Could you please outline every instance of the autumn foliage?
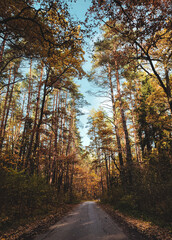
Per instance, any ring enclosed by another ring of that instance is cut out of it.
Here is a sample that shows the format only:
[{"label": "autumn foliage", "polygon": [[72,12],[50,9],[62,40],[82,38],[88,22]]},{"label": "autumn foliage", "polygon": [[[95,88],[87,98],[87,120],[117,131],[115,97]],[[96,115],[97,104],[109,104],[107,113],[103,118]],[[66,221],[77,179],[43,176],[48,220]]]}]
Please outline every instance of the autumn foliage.
[{"label": "autumn foliage", "polygon": [[92,158],[92,164],[97,174],[101,179],[102,199],[105,202],[109,202],[122,211],[129,212],[135,215],[151,216],[159,222],[164,221],[171,223],[171,197],[170,190],[172,182],[171,175],[172,165],[172,140],[171,136],[172,126],[172,111],[171,102],[172,86],[171,63],[172,57],[171,46],[171,34],[170,1],[110,1],[94,1],[89,12],[88,19],[92,17],[92,22],[101,24],[101,34],[94,45],[93,58],[93,67],[89,75],[89,80],[101,89],[97,95],[107,97],[107,104],[102,108],[96,111],[91,112],[89,122],[89,134],[91,138],[90,150]]},{"label": "autumn foliage", "polygon": [[0,73],[1,77],[0,86],[0,171],[1,178],[0,185],[0,212],[1,228],[5,228],[16,221],[41,214],[46,214],[50,211],[57,208],[60,203],[64,202],[70,202],[76,199],[76,192],[74,188],[75,182],[80,180],[73,178],[80,164],[80,138],[77,125],[77,116],[83,101],[83,96],[78,92],[78,87],[74,82],[74,78],[81,78],[84,73],[82,66],[84,60],[82,46],[82,36],[79,25],[71,20],[67,7],[63,2],[35,1],[20,1],[1,1],[0,18],[0,41],[1,45],[0,54]]},{"label": "autumn foliage", "polygon": [[[66,1],[47,1],[2,0],[0,11],[0,183],[0,225],[3,230],[9,227],[13,222],[36,216],[43,215],[55,210],[62,203],[76,201],[83,199],[100,199],[105,202],[109,202],[122,211],[149,216],[153,216],[166,224],[171,222],[172,211],[171,206],[172,197],[170,193],[172,185],[171,173],[172,167],[172,77],[171,72],[172,62],[171,13],[169,0],[140,1],[120,0],[93,0],[90,8],[87,12],[87,19],[82,26],[71,18]],[[92,110],[88,119],[88,134],[90,138],[90,144],[86,149],[82,146],[79,130],[78,119],[85,101],[74,79],[81,79],[87,75],[88,80],[99,88],[107,104],[97,110]],[[101,32],[99,38],[95,41],[92,55],[92,70],[86,75],[83,69],[84,57],[83,43],[84,33],[90,34],[93,27],[101,25]],[[81,29],[84,24],[90,29]]]}]

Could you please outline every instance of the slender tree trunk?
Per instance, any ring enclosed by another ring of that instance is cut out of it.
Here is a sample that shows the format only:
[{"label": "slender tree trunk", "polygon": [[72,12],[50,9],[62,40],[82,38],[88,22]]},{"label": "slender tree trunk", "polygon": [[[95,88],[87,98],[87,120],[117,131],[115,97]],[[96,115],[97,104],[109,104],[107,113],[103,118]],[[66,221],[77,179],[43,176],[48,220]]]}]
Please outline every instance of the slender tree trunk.
[{"label": "slender tree trunk", "polygon": [[51,174],[51,182],[54,183],[55,183],[56,179],[57,171],[59,167],[59,163],[57,162],[58,160],[58,149],[57,145],[58,139],[59,120],[60,105],[61,99],[61,95],[60,91],[57,91],[57,93],[54,100],[55,100],[55,105],[53,121],[54,129],[54,141],[53,156],[53,160]]},{"label": "slender tree trunk", "polygon": [[70,184],[70,199],[72,202],[73,196],[73,178],[75,166],[75,159],[77,150],[76,149],[76,143],[75,128],[74,130],[75,126],[75,100],[73,99],[72,98],[71,114],[71,121],[72,125],[71,126],[72,142],[72,147],[74,156],[72,158],[72,167],[71,171]]},{"label": "slender tree trunk", "polygon": [[6,112],[6,116],[5,117],[3,126],[2,131],[0,146],[0,150],[1,152],[2,148],[5,136],[7,123],[10,109],[11,105],[12,98],[13,94],[14,86],[16,75],[15,69],[14,71],[14,78],[10,93],[9,98],[8,104]]},{"label": "slender tree trunk", "polygon": [[43,71],[43,65],[41,71],[40,79],[38,87],[38,91],[37,100],[35,114],[34,122],[31,136],[30,141],[28,148],[28,150],[26,158],[26,162],[30,162],[30,164],[32,164],[32,160],[30,159],[32,156],[32,150],[33,142],[36,130],[36,127],[38,115],[40,100],[40,95],[42,83]]},{"label": "slender tree trunk", "polygon": [[63,102],[63,97],[61,97],[61,104],[60,119],[60,124],[59,128],[60,126],[59,137],[59,154],[62,155],[63,153],[63,120],[64,116],[63,109],[63,104],[62,100]]},{"label": "slender tree trunk", "polygon": [[167,95],[168,100],[171,112],[172,115],[172,99],[171,86],[170,82],[169,73],[167,66],[165,64],[165,71],[166,81]]},{"label": "slender tree trunk", "polygon": [[112,106],[113,112],[113,116],[115,129],[117,142],[118,151],[118,155],[120,167],[119,169],[120,171],[120,177],[123,187],[125,184],[125,177],[124,166],[122,153],[122,149],[120,136],[117,122],[116,114],[116,110],[114,96],[112,80],[111,75],[111,68],[109,63],[108,65],[108,70],[109,80],[111,95]]},{"label": "slender tree trunk", "polygon": [[[71,150],[72,136],[72,127],[73,119],[71,118],[69,122],[68,133],[68,137],[66,149],[66,158],[68,155],[68,153],[69,155]],[[69,164],[70,164],[69,160],[70,162],[69,158],[66,162],[66,172],[64,189],[66,193],[69,189],[69,183],[70,185],[69,180]],[[67,100],[67,96],[66,94],[66,98]],[[67,110],[66,111],[67,113]]]},{"label": "slender tree trunk", "polygon": [[26,148],[27,144],[27,141],[29,137],[27,133],[27,132],[29,129],[31,121],[30,116],[31,95],[32,81],[31,83],[32,79],[32,58],[30,61],[30,71],[29,80],[28,91],[28,95],[26,111],[26,115],[25,119],[23,132],[21,144],[20,151],[19,155],[21,159],[22,164],[22,166],[23,164],[26,169],[28,165],[28,160],[24,161],[25,157]]},{"label": "slender tree trunk", "polygon": [[4,103],[2,117],[1,121],[0,134],[0,150],[2,149],[3,133],[4,125],[4,121],[6,117],[7,106],[9,95],[10,90],[11,74],[11,70],[10,68],[9,77],[7,88],[7,90],[5,98],[5,102]]},{"label": "slender tree trunk", "polygon": [[66,142],[67,142],[66,139],[66,134],[65,130],[66,122],[67,115],[66,117],[67,110],[66,112],[67,100],[67,93],[66,91],[64,98],[65,96],[63,107],[62,106],[63,111],[62,126],[62,139],[63,143],[62,148],[62,154],[65,154]]},{"label": "slender tree trunk", "polygon": [[74,161],[74,157],[73,156],[72,162],[72,166],[70,180],[70,200],[72,203],[73,197],[73,178],[75,165]]},{"label": "slender tree trunk", "polygon": [[104,194],[104,189],[103,180],[103,176],[101,167],[100,165],[101,178],[101,183],[102,195]]},{"label": "slender tree trunk", "polygon": [[109,175],[109,182],[110,190],[112,186],[111,181],[111,161],[110,152],[108,152],[108,161]]},{"label": "slender tree trunk", "polygon": [[30,71],[29,80],[28,95],[27,112],[26,115],[28,118],[30,115],[31,102],[31,98],[32,84],[32,58],[30,61]]},{"label": "slender tree trunk", "polygon": [[115,72],[117,84],[118,100],[119,100],[120,110],[122,121],[123,131],[124,129],[125,142],[126,156],[128,172],[128,180],[130,185],[132,185],[132,167],[133,163],[132,159],[131,148],[127,126],[124,112],[123,107],[122,99],[121,96],[120,87],[119,74],[118,69],[117,56],[115,46],[114,48],[114,52],[115,68]]},{"label": "slender tree trunk", "polygon": [[51,176],[51,171],[52,171],[51,167],[51,163],[52,159],[51,161],[52,155],[52,139],[50,136],[49,145],[49,157],[47,162],[46,163],[46,169],[47,183],[50,183],[50,185],[52,181]]},{"label": "slender tree trunk", "polygon": [[32,58],[30,61],[30,70],[29,77],[28,94],[28,98],[26,112],[25,122],[24,127],[22,141],[20,153],[20,155],[21,157],[23,153],[22,163],[23,161],[25,169],[27,169],[28,165],[28,161],[27,154],[25,160],[25,154],[29,153],[28,152],[27,145],[29,145],[29,138],[28,130],[30,129],[32,121],[30,118],[31,104],[31,99],[32,83]]},{"label": "slender tree trunk", "polygon": [[118,152],[119,160],[121,171],[122,171],[124,163],[123,165],[123,162],[122,151],[121,142],[119,134],[119,131],[117,123],[116,114],[115,102],[114,97],[113,87],[112,83],[111,74],[111,68],[109,63],[108,65],[108,69],[109,81],[111,94],[111,98],[113,111],[113,116],[115,128],[116,136],[117,140]]},{"label": "slender tree trunk", "polygon": [[106,173],[106,178],[107,188],[108,193],[109,191],[109,173],[108,164],[107,155],[105,152],[105,158],[104,156],[105,161]]},{"label": "slender tree trunk", "polygon": [[11,105],[11,104],[13,93],[14,87],[15,77],[14,75],[14,79],[12,87],[10,92],[9,101],[6,114],[5,120],[3,128],[3,136],[2,137],[4,141],[5,132],[7,124],[9,113]]},{"label": "slender tree trunk", "polygon": [[134,135],[135,147],[137,162],[140,163],[141,161],[141,154],[139,145],[139,141],[137,133],[136,124],[135,116],[134,111],[134,105],[133,100],[131,94],[131,90],[130,92],[130,96],[131,108],[132,116],[132,120],[134,131]]},{"label": "slender tree trunk", "polygon": [[46,79],[44,85],[44,87],[43,96],[41,109],[40,116],[37,126],[36,131],[36,137],[34,147],[33,154],[33,158],[31,161],[32,161],[30,167],[30,173],[33,174],[34,172],[34,164],[33,160],[34,158],[35,160],[35,158],[37,154],[37,149],[39,145],[39,143],[40,137],[39,139],[40,134],[39,129],[40,131],[40,127],[42,123],[43,116],[45,103],[47,91],[47,86],[50,70],[51,69],[48,69]]},{"label": "slender tree trunk", "polygon": [[[65,193],[68,192],[69,186],[69,162],[70,160],[68,159],[68,155],[70,148],[70,137],[66,135],[67,121],[67,92],[65,94],[64,106],[64,110],[63,125],[63,149],[62,151],[63,155],[66,155],[66,161],[64,163],[65,174],[64,179],[64,191]],[[69,128],[69,136],[70,134],[70,126]]]}]

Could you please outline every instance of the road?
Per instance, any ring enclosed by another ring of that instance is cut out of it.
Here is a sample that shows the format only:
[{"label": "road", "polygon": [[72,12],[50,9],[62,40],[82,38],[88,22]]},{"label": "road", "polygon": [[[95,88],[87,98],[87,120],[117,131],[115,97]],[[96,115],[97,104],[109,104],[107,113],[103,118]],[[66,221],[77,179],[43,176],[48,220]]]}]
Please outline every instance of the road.
[{"label": "road", "polygon": [[96,203],[91,201],[88,201],[83,203],[78,206],[69,214],[60,221],[50,228],[48,232],[44,234],[38,236],[33,240],[128,240],[127,236],[123,232],[111,218],[108,214],[103,211]]}]

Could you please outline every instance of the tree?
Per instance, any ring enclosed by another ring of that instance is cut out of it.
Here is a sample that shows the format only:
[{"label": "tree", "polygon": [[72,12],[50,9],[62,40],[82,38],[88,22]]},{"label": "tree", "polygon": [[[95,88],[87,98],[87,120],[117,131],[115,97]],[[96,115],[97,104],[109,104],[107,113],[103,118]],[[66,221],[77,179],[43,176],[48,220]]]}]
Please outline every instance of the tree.
[{"label": "tree", "polygon": [[121,165],[119,168],[119,166],[116,162],[115,156],[114,151],[115,153],[115,143],[114,134],[113,130],[112,125],[105,116],[105,112],[101,110],[97,111],[92,111],[91,115],[89,119],[90,128],[88,134],[90,135],[91,139],[90,149],[95,159],[92,164],[97,173],[99,168],[101,177],[102,193],[104,193],[104,187],[105,187],[103,183],[104,181],[103,175],[107,176],[106,177],[106,186],[108,193],[111,189],[113,184],[112,182],[113,176],[112,170],[114,166],[120,174],[122,172]]},{"label": "tree", "polygon": [[[113,117],[115,122],[116,117],[115,103],[114,99],[113,88],[112,78],[115,72],[116,81],[117,85],[117,99],[119,102],[119,106],[121,117],[124,134],[125,145],[126,151],[126,158],[128,166],[128,175],[127,179],[128,179],[130,185],[132,185],[132,158],[130,142],[129,136],[127,128],[126,119],[124,111],[123,103],[121,94],[119,76],[119,65],[122,66],[124,65],[124,61],[122,57],[120,56],[123,54],[121,50],[117,51],[120,47],[120,43],[116,40],[112,38],[109,36],[108,31],[104,28],[106,38],[96,43],[96,47],[94,59],[96,60],[95,67],[101,67],[101,66],[105,68],[108,76],[106,82],[108,85],[110,89],[110,94],[112,103],[113,111]],[[116,123],[115,123],[115,127],[116,131],[118,146],[119,156],[121,167],[122,170],[123,168],[123,162],[121,149],[121,145],[118,131],[118,127]]]},{"label": "tree", "polygon": [[[108,1],[110,0],[103,1],[101,5],[98,0],[94,0],[89,12],[95,13],[95,18],[99,20],[104,22],[109,28],[114,35],[118,32],[119,36],[127,43],[124,46],[125,50],[130,49],[134,55],[131,57],[137,60],[137,65],[149,75],[150,75],[156,79],[158,83],[162,88],[165,94],[168,101],[170,109],[172,113],[171,85],[169,76],[171,72],[170,70],[171,62],[171,32],[170,5],[171,5],[169,0],[161,1],[160,0],[154,1],[139,1],[139,2],[127,0],[123,1]],[[162,44],[164,50],[162,56],[161,52]],[[161,70],[159,70],[159,66],[161,66]],[[104,19],[108,19],[107,21]]]}]

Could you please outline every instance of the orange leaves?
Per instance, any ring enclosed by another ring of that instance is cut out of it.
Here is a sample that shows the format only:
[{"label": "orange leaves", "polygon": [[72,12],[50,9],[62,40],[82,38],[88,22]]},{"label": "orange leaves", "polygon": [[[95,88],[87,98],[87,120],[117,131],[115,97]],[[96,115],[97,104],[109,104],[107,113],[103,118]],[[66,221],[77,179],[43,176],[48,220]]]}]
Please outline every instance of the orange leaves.
[{"label": "orange leaves", "polygon": [[78,166],[75,168],[74,185],[74,186],[77,191],[78,196],[83,199],[92,199],[95,197],[100,195],[100,177],[94,173],[94,172],[89,169],[89,165],[84,165],[86,164]]}]

